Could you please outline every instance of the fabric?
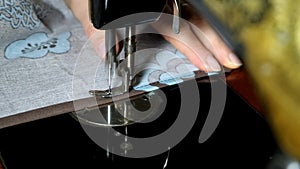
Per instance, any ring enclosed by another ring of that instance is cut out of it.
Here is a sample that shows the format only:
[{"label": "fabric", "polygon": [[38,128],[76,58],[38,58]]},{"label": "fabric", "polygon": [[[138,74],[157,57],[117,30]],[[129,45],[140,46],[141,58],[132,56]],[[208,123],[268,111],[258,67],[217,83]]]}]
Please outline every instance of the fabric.
[{"label": "fabric", "polygon": [[71,76],[75,58],[81,47],[87,40],[82,29],[76,19],[74,19],[70,10],[66,6],[62,0],[41,1],[19,0],[1,0],[0,3],[0,63],[0,118],[13,115],[35,109],[67,101],[72,99],[71,92]]}]

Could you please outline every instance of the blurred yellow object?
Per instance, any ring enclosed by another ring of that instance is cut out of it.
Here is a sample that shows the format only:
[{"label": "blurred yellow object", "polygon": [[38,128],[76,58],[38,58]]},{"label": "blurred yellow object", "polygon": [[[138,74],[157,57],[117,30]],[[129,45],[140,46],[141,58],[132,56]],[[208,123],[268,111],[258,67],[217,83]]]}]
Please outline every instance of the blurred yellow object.
[{"label": "blurred yellow object", "polygon": [[300,67],[300,0],[205,0],[210,8],[224,24],[228,26],[231,31],[233,31],[236,37],[245,47],[245,66],[253,79],[262,103],[267,113],[266,117],[272,128],[279,144],[284,152],[293,156],[300,160]]}]

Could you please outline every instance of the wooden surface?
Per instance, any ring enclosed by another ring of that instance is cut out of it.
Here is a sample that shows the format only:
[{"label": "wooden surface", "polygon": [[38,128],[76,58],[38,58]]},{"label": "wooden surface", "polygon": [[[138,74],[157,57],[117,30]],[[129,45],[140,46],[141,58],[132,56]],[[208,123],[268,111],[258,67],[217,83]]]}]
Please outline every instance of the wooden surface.
[{"label": "wooden surface", "polygon": [[226,81],[227,85],[231,88],[254,109],[259,113],[263,115],[265,114],[261,105],[259,101],[259,99],[256,89],[255,91],[255,86],[252,82],[251,77],[243,67],[242,68],[234,70],[228,75],[226,77]]}]

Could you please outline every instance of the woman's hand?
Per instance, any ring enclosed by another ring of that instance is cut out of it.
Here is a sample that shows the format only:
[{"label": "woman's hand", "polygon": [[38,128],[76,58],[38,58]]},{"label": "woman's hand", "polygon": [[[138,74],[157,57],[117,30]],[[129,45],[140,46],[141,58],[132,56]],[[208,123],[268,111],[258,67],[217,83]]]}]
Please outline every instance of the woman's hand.
[{"label": "woman's hand", "polygon": [[72,11],[74,16],[79,20],[82,25],[87,36],[93,42],[91,42],[95,50],[98,54],[100,56],[103,58],[105,58],[105,31],[103,30],[99,30],[95,28],[89,18],[89,11],[88,0],[65,0],[65,1],[67,5],[71,10]]},{"label": "woman's hand", "polygon": [[172,22],[171,17],[166,16],[161,18],[158,22],[153,24],[153,27],[164,36],[164,38],[172,44],[177,49],[189,59],[194,65],[202,70],[209,72],[212,71],[220,71],[222,66],[233,69],[240,67],[242,64],[238,57],[230,50],[220,37],[208,23],[207,21],[202,18],[197,14],[196,10],[189,5],[188,4],[184,4],[181,9],[182,9],[182,17],[185,18],[180,20],[180,32],[178,35],[168,36],[166,35],[174,34],[172,31]]}]

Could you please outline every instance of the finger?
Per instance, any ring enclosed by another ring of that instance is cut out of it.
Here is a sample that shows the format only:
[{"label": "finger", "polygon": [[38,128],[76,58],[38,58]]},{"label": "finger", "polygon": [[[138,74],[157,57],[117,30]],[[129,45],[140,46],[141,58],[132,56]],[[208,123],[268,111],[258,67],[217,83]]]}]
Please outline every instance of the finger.
[{"label": "finger", "polygon": [[193,64],[200,69],[207,72],[215,71],[219,71],[222,69],[221,68],[218,62],[213,56],[213,55],[201,42],[191,29],[188,23],[181,21],[180,26],[180,33],[175,35],[172,31],[170,19],[168,16],[166,16],[159,19],[161,20],[153,24],[153,27],[168,41],[177,49],[188,58],[191,62]]},{"label": "finger", "polygon": [[81,24],[85,32],[85,33],[89,39],[89,41],[96,52],[101,58],[105,58],[105,45],[104,41],[105,37],[104,32],[105,31],[97,30],[90,21],[89,16],[88,1],[86,0],[65,0],[66,4],[71,10],[73,14],[78,20]]},{"label": "finger", "polygon": [[[205,22],[199,23],[198,22],[197,26],[192,28],[194,32],[197,36],[203,43],[206,48],[210,50],[221,64],[229,68],[236,68],[241,67],[242,63],[239,59],[228,47],[216,32],[212,29],[208,23],[204,21]],[[198,27],[203,31],[199,31],[196,27]]]},{"label": "finger", "polygon": [[99,31],[97,30],[93,32],[92,33],[90,36],[89,41],[88,39],[89,43],[90,43],[97,54],[102,59],[106,59],[106,54],[105,37],[105,32],[103,31]]},{"label": "finger", "polygon": [[[164,36],[166,40],[167,40],[178,50],[191,61],[192,65],[193,64],[200,69],[207,72],[218,71],[222,70],[218,62],[213,56],[213,54],[206,49],[199,40],[193,34],[187,33],[180,40],[168,36]],[[191,44],[186,43],[189,41]]]},{"label": "finger", "polygon": [[206,48],[210,50],[221,64],[229,68],[236,68],[241,67],[242,63],[238,57],[234,54],[224,42],[216,31],[211,27],[207,21],[200,17],[192,7],[188,5],[187,5],[182,8],[184,12],[194,12],[194,15],[190,14],[188,19],[192,24],[191,23],[191,28],[194,33],[201,41]]}]

